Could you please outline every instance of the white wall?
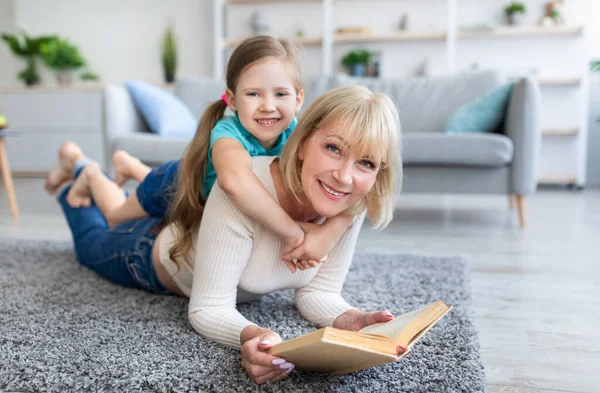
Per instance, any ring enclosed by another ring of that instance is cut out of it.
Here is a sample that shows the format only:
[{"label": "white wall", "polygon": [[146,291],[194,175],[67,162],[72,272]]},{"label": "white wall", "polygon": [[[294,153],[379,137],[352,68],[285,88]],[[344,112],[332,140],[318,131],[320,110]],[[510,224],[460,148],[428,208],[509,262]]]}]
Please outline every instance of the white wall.
[{"label": "white wall", "polygon": [[[164,28],[170,16],[174,18],[180,47],[180,64],[179,75],[212,75],[212,0],[54,0],[50,1],[28,0],[0,0],[0,26],[7,26],[9,30],[24,29],[31,34],[43,34],[56,33],[69,38],[79,46],[93,69],[101,75],[106,82],[119,82],[131,77],[158,82],[162,79],[159,55],[159,41]],[[458,41],[457,69],[464,69],[477,59],[481,65],[505,68],[526,68],[534,64],[539,67],[539,57],[543,56],[544,68],[551,72],[555,70],[569,70],[583,65],[561,47],[561,56],[556,56],[556,47],[569,40],[561,38],[557,40],[543,38],[532,40],[494,40]],[[371,0],[348,0],[334,2],[334,26],[371,25],[375,34],[395,30],[402,14],[409,13],[409,30],[420,31],[429,29],[442,30],[446,28],[446,2],[442,0],[379,0],[374,8]],[[255,10],[262,10],[270,21],[272,34],[290,36],[299,28],[304,29],[307,36],[321,35],[321,7],[319,3],[262,4],[227,6],[227,37],[240,37],[250,33],[250,17]],[[388,77],[409,77],[423,61],[429,59],[434,73],[444,72],[446,62],[444,42],[423,42],[419,43],[397,43],[367,44],[370,48],[384,50],[382,73]],[[497,24],[502,22],[504,1],[492,0],[458,0],[458,27],[479,24]],[[600,37],[600,24],[593,19],[598,13],[600,6],[596,0],[568,0],[565,12],[570,23],[584,23],[588,37]],[[5,48],[0,48],[0,86],[15,83],[14,74],[18,68],[11,64]],[[306,47],[303,63],[305,75],[314,75],[320,73],[320,47]],[[525,23],[536,23],[542,15],[544,0],[527,0],[529,11]],[[360,45],[336,45],[334,53],[334,70],[341,71],[340,60],[345,52]],[[594,46],[591,40],[584,40],[571,50],[579,57],[585,48]],[[52,82],[54,77],[46,73],[45,81]]]},{"label": "white wall", "polygon": [[[120,82],[129,78],[136,78],[153,82],[162,82],[162,70],[160,62],[160,40],[169,19],[173,18],[179,45],[179,62],[178,75],[208,75],[212,73],[211,59],[212,41],[211,0],[84,0],[54,0],[50,1],[28,0],[11,0],[14,4],[14,15],[10,29],[23,29],[32,35],[57,34],[69,39],[78,46],[89,63],[92,70],[98,73],[104,82]],[[0,70],[0,81],[2,85],[18,83],[13,77],[14,72],[3,67]],[[48,70],[42,74],[44,82],[54,82],[54,76]],[[5,19],[4,12],[0,12],[0,20]],[[0,0],[4,7],[7,0]]]},{"label": "white wall", "polygon": [[[595,73],[590,76],[590,101],[589,124],[588,153],[587,167],[588,183],[589,185],[596,186],[600,186],[600,73]],[[596,58],[600,61],[600,55]]]},{"label": "white wall", "polygon": [[[18,63],[8,47],[3,41],[0,41],[0,86],[4,86],[13,83],[18,69]],[[14,0],[0,0],[0,33],[11,32],[14,30]],[[0,113],[2,113],[2,103],[0,98]]]},{"label": "white wall", "polygon": [[[589,104],[589,128],[587,168],[588,184],[592,186],[600,186],[600,122],[598,121],[600,118],[600,73],[591,73],[589,80],[590,99]],[[591,39],[589,43],[589,53],[592,60],[600,60],[600,23],[597,22],[588,26]],[[600,22],[600,2],[593,0],[590,15]]]}]

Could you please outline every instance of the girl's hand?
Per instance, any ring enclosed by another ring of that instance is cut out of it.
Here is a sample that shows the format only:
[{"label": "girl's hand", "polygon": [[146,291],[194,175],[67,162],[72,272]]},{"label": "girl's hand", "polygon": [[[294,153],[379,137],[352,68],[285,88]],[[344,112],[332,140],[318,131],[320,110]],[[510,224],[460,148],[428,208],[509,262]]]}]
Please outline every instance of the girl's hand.
[{"label": "girl's hand", "polygon": [[[284,245],[282,251],[282,255],[288,254],[302,245],[305,240],[304,231],[300,236],[293,238],[283,238]],[[296,271],[296,265],[294,259],[286,259],[282,258],[282,260],[287,266],[289,270],[293,273]]]},{"label": "girl's hand", "polygon": [[316,267],[327,259],[327,254],[335,245],[338,239],[336,235],[333,239],[329,234],[327,228],[322,225],[304,222],[298,222],[305,234],[304,241],[291,251],[282,255],[282,260],[287,261],[300,260],[295,265],[301,270]]},{"label": "girl's hand", "polygon": [[241,346],[240,350],[242,357],[242,365],[249,376],[256,384],[260,385],[269,382],[276,382],[288,376],[294,368],[294,364],[287,362],[283,359],[266,353],[273,345],[282,342],[280,336],[276,333],[266,329],[261,329],[262,332],[246,342]]},{"label": "girl's hand", "polygon": [[336,328],[345,330],[358,331],[368,326],[378,323],[391,321],[394,317],[390,311],[385,310],[374,312],[365,312],[355,309],[351,309],[342,314],[335,319],[332,326]]}]

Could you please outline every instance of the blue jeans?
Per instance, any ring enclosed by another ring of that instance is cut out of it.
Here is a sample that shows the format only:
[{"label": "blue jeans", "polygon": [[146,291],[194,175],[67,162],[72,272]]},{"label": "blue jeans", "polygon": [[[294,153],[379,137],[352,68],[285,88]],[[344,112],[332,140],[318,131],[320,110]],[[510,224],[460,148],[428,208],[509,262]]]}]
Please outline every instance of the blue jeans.
[{"label": "blue jeans", "polygon": [[145,211],[152,217],[162,218],[166,216],[169,206],[175,191],[175,182],[179,169],[180,160],[175,161],[169,161],[160,166],[153,169],[151,171],[138,186],[136,190],[136,195],[140,204]]},{"label": "blue jeans", "polygon": [[[79,263],[112,282],[127,287],[143,289],[159,294],[168,294],[172,293],[159,282],[152,261],[152,248],[161,228],[162,218],[150,218],[132,221],[121,224],[110,229],[104,217],[93,201],[90,207],[71,208],[65,199],[71,186],[67,186],[57,197],[72,233],[76,255]],[[81,168],[75,172],[75,178],[81,172]]]}]

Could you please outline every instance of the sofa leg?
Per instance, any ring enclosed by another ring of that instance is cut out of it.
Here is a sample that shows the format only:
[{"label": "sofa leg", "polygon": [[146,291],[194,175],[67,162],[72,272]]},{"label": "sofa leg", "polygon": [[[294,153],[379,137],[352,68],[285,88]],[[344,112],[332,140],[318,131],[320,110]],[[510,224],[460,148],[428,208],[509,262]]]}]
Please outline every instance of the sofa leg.
[{"label": "sofa leg", "polygon": [[514,210],[516,203],[516,195],[514,194],[509,194],[508,199],[509,206],[509,210]]},{"label": "sofa leg", "polygon": [[525,228],[526,226],[526,210],[525,197],[521,195],[516,195],[517,206],[518,208],[519,221],[521,228]]}]

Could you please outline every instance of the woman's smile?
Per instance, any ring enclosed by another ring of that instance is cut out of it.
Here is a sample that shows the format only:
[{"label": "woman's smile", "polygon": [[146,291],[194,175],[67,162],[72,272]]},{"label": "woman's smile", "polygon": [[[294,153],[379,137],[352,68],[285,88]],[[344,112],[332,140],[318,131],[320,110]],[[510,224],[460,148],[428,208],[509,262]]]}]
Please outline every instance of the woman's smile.
[{"label": "woman's smile", "polygon": [[318,180],[318,182],[325,196],[332,200],[337,201],[342,200],[349,193],[342,192],[330,187],[326,184],[320,180]]}]

